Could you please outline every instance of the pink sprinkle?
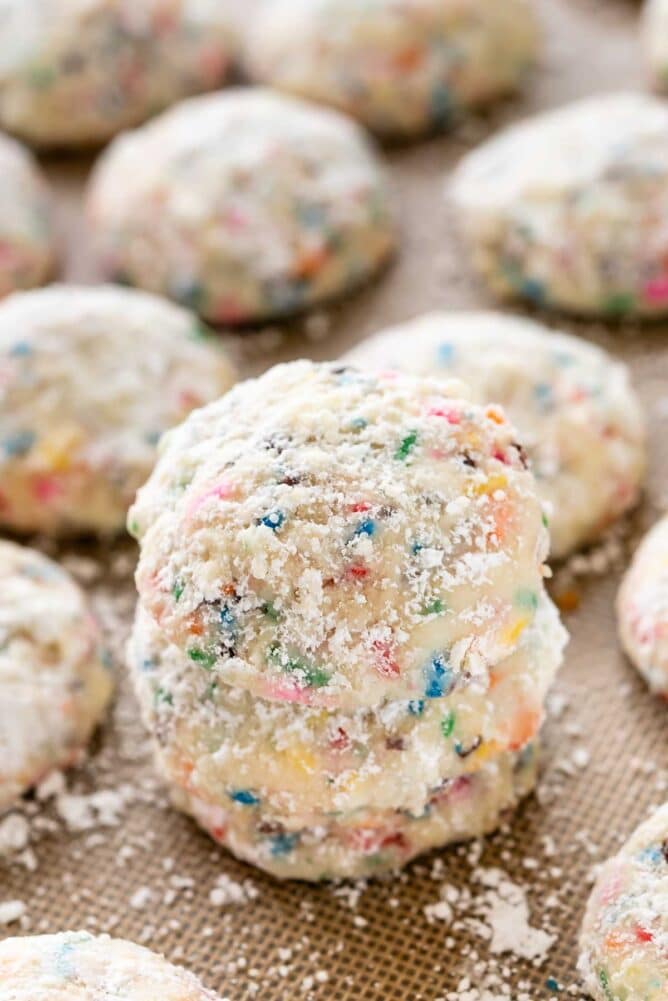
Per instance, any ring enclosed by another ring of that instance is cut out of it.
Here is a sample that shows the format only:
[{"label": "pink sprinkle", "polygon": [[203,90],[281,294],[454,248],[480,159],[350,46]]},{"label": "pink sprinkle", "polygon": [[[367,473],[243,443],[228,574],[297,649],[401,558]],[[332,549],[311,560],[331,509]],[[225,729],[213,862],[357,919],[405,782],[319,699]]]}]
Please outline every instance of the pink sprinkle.
[{"label": "pink sprinkle", "polygon": [[44,503],[48,503],[56,498],[61,492],[61,487],[56,478],[52,476],[38,476],[33,482],[33,491],[36,497]]},{"label": "pink sprinkle", "polygon": [[450,425],[457,425],[461,423],[461,413],[457,410],[453,408],[440,405],[434,405],[428,411],[428,416],[443,417]]},{"label": "pink sprinkle", "polygon": [[201,507],[212,497],[221,500],[228,500],[232,499],[236,487],[228,481],[224,480],[193,499],[188,507],[186,514],[186,519],[191,520]]},{"label": "pink sprinkle", "polygon": [[668,299],[668,275],[663,275],[646,283],[644,287],[644,292],[645,298],[651,302],[658,303],[665,303]]},{"label": "pink sprinkle", "polygon": [[279,681],[268,682],[263,686],[266,698],[276,701],[294,704],[310,705],[312,701],[311,693],[306,689],[300,688],[295,685]]}]

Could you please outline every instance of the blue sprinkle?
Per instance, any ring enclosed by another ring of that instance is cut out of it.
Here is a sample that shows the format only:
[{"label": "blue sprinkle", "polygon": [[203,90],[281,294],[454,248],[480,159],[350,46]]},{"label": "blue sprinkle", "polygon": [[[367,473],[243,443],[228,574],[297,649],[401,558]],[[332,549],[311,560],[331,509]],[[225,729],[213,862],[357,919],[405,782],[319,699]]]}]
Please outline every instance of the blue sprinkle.
[{"label": "blue sprinkle", "polygon": [[413,555],[417,555],[419,552],[425,548],[423,544],[415,540],[411,546],[411,551]]},{"label": "blue sprinkle", "polygon": [[425,673],[426,675],[425,696],[430,699],[439,698],[451,691],[453,684],[453,672],[441,653],[439,654],[427,665]]},{"label": "blue sprinkle", "polygon": [[446,126],[451,122],[453,111],[453,104],[451,94],[449,90],[443,83],[438,83],[432,90],[430,97],[431,117],[434,124],[440,127]]},{"label": "blue sprinkle", "polygon": [[559,985],[556,979],[552,977],[548,977],[545,982],[545,986],[551,991],[556,993],[560,991]]},{"label": "blue sprinkle", "polygon": [[453,360],[455,351],[454,347],[451,343],[443,342],[439,346],[437,352],[439,363],[445,365],[451,364]]},{"label": "blue sprinkle", "polygon": [[530,301],[536,304],[544,304],[546,297],[544,284],[536,279],[526,278],[521,285],[521,291]]},{"label": "blue sprinkle", "polygon": [[32,447],[36,439],[35,433],[26,430],[17,432],[4,439],[2,443],[5,453],[9,456],[21,456],[26,454]]},{"label": "blue sprinkle", "polygon": [[361,417],[357,417],[352,419],[349,426],[355,430],[360,430],[364,429],[367,425],[367,420]]},{"label": "blue sprinkle", "polygon": [[263,525],[273,531],[276,531],[281,528],[285,521],[285,514],[279,510],[275,510],[265,515],[260,519],[259,524]]},{"label": "blue sprinkle", "polygon": [[9,356],[16,358],[29,356],[32,352],[32,347],[27,341],[18,341],[9,349]]},{"label": "blue sprinkle", "polygon": [[359,523],[354,532],[354,536],[360,536],[365,535],[369,537],[373,536],[376,528],[375,523],[372,519],[366,519]]},{"label": "blue sprinkle", "polygon": [[140,671],[145,673],[149,673],[155,670],[156,666],[156,661],[152,658],[145,658],[140,661],[139,667]]},{"label": "blue sprinkle", "polygon": [[424,700],[411,700],[408,704],[408,711],[411,715],[416,716],[421,716],[424,710]]},{"label": "blue sprinkle", "polygon": [[640,852],[638,857],[640,861],[656,865],[663,863],[665,859],[661,845],[653,845],[647,847]]},{"label": "blue sprinkle", "polygon": [[232,801],[245,806],[254,806],[259,804],[260,800],[254,793],[249,790],[244,789],[240,789],[229,792],[229,796]]},{"label": "blue sprinkle", "polygon": [[145,435],[145,439],[148,444],[152,446],[157,445],[162,435],[162,431],[158,430],[154,430],[146,433]]},{"label": "blue sprinkle", "polygon": [[236,632],[237,621],[236,617],[227,604],[226,604],[221,608],[219,616],[221,627],[225,632],[232,634]]},{"label": "blue sprinkle", "polygon": [[299,838],[299,834],[279,834],[271,837],[271,853],[273,857],[289,854],[298,844]]}]

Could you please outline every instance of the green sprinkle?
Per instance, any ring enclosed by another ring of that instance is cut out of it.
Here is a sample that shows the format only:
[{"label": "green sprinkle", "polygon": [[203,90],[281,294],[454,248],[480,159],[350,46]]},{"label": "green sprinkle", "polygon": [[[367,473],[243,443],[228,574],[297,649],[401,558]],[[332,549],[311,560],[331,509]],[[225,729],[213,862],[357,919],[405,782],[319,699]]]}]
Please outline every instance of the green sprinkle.
[{"label": "green sprinkle", "polygon": [[208,670],[212,668],[216,661],[216,656],[214,652],[208,652],[199,648],[193,648],[188,651],[189,658],[194,662],[199,664],[203,667]]},{"label": "green sprinkle", "polygon": [[29,80],[31,85],[37,89],[48,88],[53,82],[57,75],[56,71],[53,67],[43,66],[34,66],[29,73]]},{"label": "green sprinkle", "polygon": [[128,530],[131,535],[135,538],[139,538],[139,525],[136,519],[132,519],[128,524]]},{"label": "green sprinkle", "polygon": [[159,687],[155,690],[154,697],[155,704],[167,704],[173,707],[173,697],[172,693],[161,687]]},{"label": "green sprinkle", "polygon": [[424,615],[440,614],[444,612],[445,608],[443,601],[440,599],[436,599],[423,608],[421,614]]},{"label": "green sprinkle", "polygon": [[175,601],[178,603],[185,589],[184,583],[178,578],[172,589],[172,595]]},{"label": "green sprinkle", "polygon": [[316,667],[308,667],[304,673],[308,686],[314,688],[320,688],[324,687],[328,684],[330,679],[329,675],[324,669]]},{"label": "green sprinkle", "polygon": [[299,657],[285,657],[276,643],[268,649],[268,660],[277,665],[286,673],[300,675],[308,687],[315,688],[325,687],[330,681],[330,674],[322,668],[311,664]]},{"label": "green sprinkle", "polygon": [[442,734],[445,738],[449,738],[452,734],[454,730],[456,719],[456,714],[451,710],[442,720],[440,726]]},{"label": "green sprinkle", "polygon": [[538,606],[538,596],[532,589],[519,589],[515,595],[515,603],[518,607],[530,610],[536,610]]},{"label": "green sprinkle", "polygon": [[202,697],[202,702],[211,701],[213,700],[217,691],[218,687],[217,681],[212,681],[207,687]]},{"label": "green sprinkle", "polygon": [[606,313],[615,316],[622,316],[632,311],[635,304],[634,296],[629,293],[619,293],[609,297],[604,304],[604,309]]},{"label": "green sprinkle", "polygon": [[404,461],[407,458],[417,442],[418,436],[417,431],[411,431],[402,441],[399,447],[395,453],[395,459]]},{"label": "green sprinkle", "polygon": [[547,528],[549,527],[549,520],[546,514],[543,511],[542,516],[542,522],[544,527]]},{"label": "green sprinkle", "polygon": [[280,615],[271,601],[267,601],[262,605],[261,609],[264,615],[272,621],[278,621]]},{"label": "green sprinkle", "polygon": [[600,968],[598,972],[598,979],[601,986],[608,1001],[615,1001],[615,997],[610,987],[608,975],[604,968]]}]

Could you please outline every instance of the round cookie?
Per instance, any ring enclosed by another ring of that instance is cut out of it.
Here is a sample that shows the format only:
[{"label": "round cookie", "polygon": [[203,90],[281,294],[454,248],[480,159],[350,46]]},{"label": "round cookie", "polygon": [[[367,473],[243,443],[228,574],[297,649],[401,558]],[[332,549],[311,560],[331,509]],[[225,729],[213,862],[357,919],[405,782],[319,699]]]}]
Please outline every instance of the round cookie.
[{"label": "round cookie", "polygon": [[20,532],[40,531],[52,534],[118,531],[123,527],[126,513],[138,487],[145,481],[155,463],[159,435],[186,416],[193,408],[218,397],[234,383],[234,372],[225,355],[193,315],[154,296],[110,286],[97,287],[55,286],[13,296],[0,305],[0,524]]},{"label": "round cookie", "polygon": [[358,811],[348,815],[322,815],[306,827],[291,819],[285,823],[263,813],[258,805],[230,802],[224,806],[208,803],[176,787],[171,791],[175,805],[193,816],[203,828],[238,857],[281,878],[320,880],[336,878],[366,878],[398,870],[416,856],[434,848],[483,836],[495,830],[524,797],[533,790],[538,776],[538,753],[532,744],[522,752],[502,754],[473,774],[445,781],[416,816],[405,810]]},{"label": "round cookie", "polygon": [[138,131],[116,139],[96,168],[89,191],[88,207],[103,269],[109,276],[169,296],[193,308],[213,322],[248,323],[292,314],[347,292],[369,279],[391,255],[396,241],[384,172],[360,128],[337,113],[260,89],[241,89],[187,101]]},{"label": "round cookie", "polygon": [[138,945],[104,935],[93,936],[85,932],[67,932],[59,934],[6,939],[0,943],[0,980],[2,997],[12,1001],[97,1001],[113,997],[123,1001],[154,1001],[158,996],[164,1001],[220,1001],[217,995],[205,989],[194,975],[169,963],[162,957]]},{"label": "round cookie", "polygon": [[246,70],[257,81],[340,108],[382,135],[413,136],[449,125],[458,109],[482,106],[518,88],[537,52],[538,34],[534,12],[529,0],[504,0],[503,4],[481,0],[364,0],[290,0],[267,0],[250,24],[244,44]]},{"label": "round cookie", "polygon": [[654,692],[668,699],[668,517],[663,517],[643,539],[623,580],[617,599],[617,615],[620,638],[627,655],[640,672]]},{"label": "round cookie", "polygon": [[366,375],[345,367],[303,361],[275,367],[259,379],[243,382],[223,399],[195,413],[163,439],[160,461],[129,514],[129,530],[142,542],[137,581],[141,601],[166,636],[213,677],[271,699],[345,709],[401,699],[440,698],[453,689],[488,679],[490,667],[514,651],[523,632],[533,621],[543,587],[547,534],[534,480],[511,426],[497,407],[481,408],[452,395],[463,387],[398,374]]},{"label": "round cookie", "polygon": [[585,315],[611,317],[665,315],[668,311],[668,214],[665,207],[668,188],[668,104],[650,95],[622,93],[592,97],[510,127],[466,156],[456,170],[449,190],[475,267],[496,294],[503,298],[522,298],[539,305]]},{"label": "round cookie", "polygon": [[664,0],[646,0],[643,10],[642,31],[645,59],[651,83],[658,90],[664,92],[668,90],[668,2]]},{"label": "round cookie", "polygon": [[599,1001],[663,1001],[668,995],[668,953],[665,946],[668,936],[668,802],[637,829],[618,854],[601,867],[587,907],[581,934],[581,953],[579,967],[589,993]]},{"label": "round cookie", "polygon": [[77,760],[104,711],[112,691],[112,679],[97,627],[90,614],[83,594],[67,573],[36,551],[0,539],[0,683],[2,694],[0,701],[0,811],[53,770],[68,766]]},{"label": "round cookie", "polygon": [[491,670],[489,686],[475,685],[439,699],[395,702],[347,713],[265,701],[213,679],[176,647],[167,645],[156,626],[140,608],[128,654],[145,722],[156,743],[163,771],[177,784],[204,801],[226,805],[231,802],[256,805],[283,822],[289,818],[307,825],[323,814],[346,814],[361,810],[404,809],[418,815],[445,780],[476,771],[504,752],[521,750],[535,738],[543,718],[544,700],[562,659],[566,636],[557,612],[547,597],[543,597],[532,626],[526,631],[516,652]]},{"label": "round cookie", "polygon": [[232,16],[226,0],[95,0],[0,0],[3,44],[0,60],[0,126],[36,145],[69,146],[102,143],[124,128],[135,125],[179,99],[198,92],[218,88],[226,75],[235,42]]},{"label": "round cookie", "polygon": [[465,381],[475,402],[484,404],[492,401],[503,406],[519,431],[537,481],[539,493],[548,506],[552,557],[560,559],[579,547],[598,538],[607,526],[638,501],[645,468],[645,432],[641,406],[630,384],[628,369],[601,349],[581,339],[554,332],[528,320],[494,313],[432,313],[364,341],[345,356],[343,360],[364,368],[396,369],[418,375],[436,375]]},{"label": "round cookie", "polygon": [[45,282],[55,269],[56,258],[50,204],[46,184],[33,156],[17,142],[0,134],[0,299],[15,290],[32,288]]}]

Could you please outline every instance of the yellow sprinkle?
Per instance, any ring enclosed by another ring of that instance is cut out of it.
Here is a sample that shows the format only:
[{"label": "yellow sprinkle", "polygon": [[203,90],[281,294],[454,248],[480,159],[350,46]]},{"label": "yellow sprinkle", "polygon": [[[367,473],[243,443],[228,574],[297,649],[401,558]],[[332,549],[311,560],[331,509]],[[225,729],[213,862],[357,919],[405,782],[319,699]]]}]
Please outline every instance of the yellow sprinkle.
[{"label": "yellow sprinkle", "polygon": [[503,643],[509,645],[515,645],[518,641],[524,631],[530,623],[529,619],[525,617],[519,619],[513,624],[505,629],[502,638]]},{"label": "yellow sprinkle", "polygon": [[296,745],[279,753],[286,768],[300,774],[307,776],[312,774],[316,769],[316,760],[313,754],[301,745]]},{"label": "yellow sprinkle", "polygon": [[82,429],[75,425],[63,426],[54,429],[41,438],[35,450],[35,456],[38,462],[55,472],[63,472],[70,468],[74,454],[85,439]]},{"label": "yellow sprinkle", "polygon": [[490,495],[494,493],[498,490],[504,490],[507,486],[507,478],[502,474],[495,474],[483,482],[472,486],[471,491],[474,495],[479,496],[486,494]]}]

